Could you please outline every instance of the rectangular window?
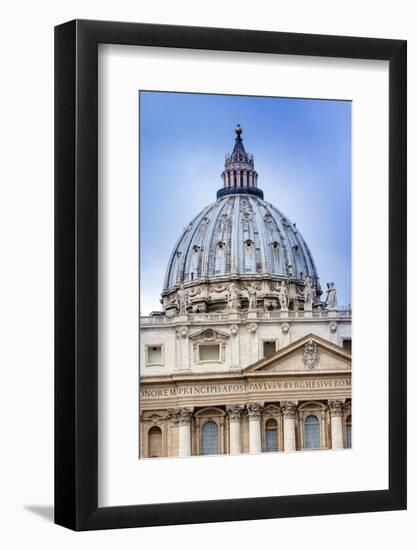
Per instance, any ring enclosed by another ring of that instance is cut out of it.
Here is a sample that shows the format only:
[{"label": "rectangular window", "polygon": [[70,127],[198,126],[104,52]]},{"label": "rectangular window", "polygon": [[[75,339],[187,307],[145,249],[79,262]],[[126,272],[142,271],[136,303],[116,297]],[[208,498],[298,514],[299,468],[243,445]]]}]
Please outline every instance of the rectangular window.
[{"label": "rectangular window", "polygon": [[276,352],[276,342],[274,341],[264,341],[263,344],[263,355],[264,357],[268,357],[272,355]]},{"label": "rectangular window", "polygon": [[147,364],[150,365],[158,364],[158,365],[162,364],[162,346],[158,345],[160,346],[148,346],[147,349]]},{"label": "rectangular window", "polygon": [[266,452],[276,452],[277,450],[277,430],[275,429],[267,429],[265,433],[265,438]]},{"label": "rectangular window", "polygon": [[351,353],[352,349],[352,343],[351,339],[344,339],[343,342],[343,349],[348,352]]},{"label": "rectangular window", "polygon": [[220,344],[205,344],[199,346],[199,361],[220,361]]}]

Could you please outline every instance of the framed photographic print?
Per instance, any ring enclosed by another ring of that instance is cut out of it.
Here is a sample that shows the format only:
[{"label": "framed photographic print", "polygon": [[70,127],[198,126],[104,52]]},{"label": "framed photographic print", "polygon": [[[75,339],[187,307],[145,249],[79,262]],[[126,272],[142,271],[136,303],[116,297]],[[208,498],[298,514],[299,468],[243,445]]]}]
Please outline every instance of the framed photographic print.
[{"label": "framed photographic print", "polygon": [[98,529],[405,509],[406,499],[406,41],[92,21],[71,21],[55,28],[56,284],[55,523],[77,530]]}]

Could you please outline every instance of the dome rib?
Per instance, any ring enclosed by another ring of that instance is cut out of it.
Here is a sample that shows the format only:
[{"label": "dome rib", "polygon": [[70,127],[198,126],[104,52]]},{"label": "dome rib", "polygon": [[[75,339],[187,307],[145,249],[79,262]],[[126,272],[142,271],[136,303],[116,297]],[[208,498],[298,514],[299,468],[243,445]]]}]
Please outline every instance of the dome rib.
[{"label": "dome rib", "polygon": [[234,202],[231,233],[231,275],[237,276],[239,272],[240,259],[239,242],[239,223],[240,201],[240,196],[236,196],[236,198]]},{"label": "dome rib", "polygon": [[271,271],[270,267],[272,264],[270,261],[268,251],[268,246],[267,239],[265,233],[265,226],[263,218],[258,202],[254,200],[254,208],[257,212],[258,215],[257,218],[260,222],[258,226],[258,230],[260,234],[260,242],[262,254],[262,261],[263,259],[262,266],[263,266],[262,271],[264,273],[270,273]]}]

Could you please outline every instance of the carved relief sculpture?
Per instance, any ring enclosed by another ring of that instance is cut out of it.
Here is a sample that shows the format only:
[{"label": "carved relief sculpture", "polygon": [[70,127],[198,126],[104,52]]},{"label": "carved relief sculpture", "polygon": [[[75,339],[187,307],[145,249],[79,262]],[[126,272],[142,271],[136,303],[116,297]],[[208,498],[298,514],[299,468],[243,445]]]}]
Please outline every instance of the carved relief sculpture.
[{"label": "carved relief sculpture", "polygon": [[284,334],[288,334],[290,327],[291,326],[287,323],[283,323],[282,327],[281,328],[281,329],[283,333]]},{"label": "carved relief sculpture", "polygon": [[257,295],[256,288],[254,285],[250,285],[247,290],[248,294],[249,307],[249,311],[253,311],[257,309]]},{"label": "carved relief sculpture", "polygon": [[285,281],[282,281],[278,291],[280,306],[281,310],[286,311],[288,310],[288,290]]},{"label": "carved relief sculpture", "polygon": [[184,290],[184,286],[182,282],[177,292],[176,296],[176,300],[178,311],[180,315],[183,314],[187,313],[187,308],[189,304],[189,295],[188,291]]},{"label": "carved relief sculpture", "polygon": [[335,286],[333,282],[329,282],[328,284],[327,282],[327,290],[326,309],[334,310],[337,306],[337,295]]},{"label": "carved relief sculpture", "polygon": [[319,350],[318,345],[315,341],[309,340],[304,346],[303,360],[305,367],[311,369],[316,368],[320,360]]},{"label": "carved relief sculpture", "polygon": [[239,295],[236,283],[232,282],[230,285],[229,289],[228,300],[228,306],[230,311],[235,312],[240,308],[240,304]]},{"label": "carved relief sculpture", "polygon": [[306,277],[304,283],[304,310],[307,311],[311,311],[312,309],[314,294],[314,289],[312,286],[311,282],[310,277]]},{"label": "carved relief sculpture", "polygon": [[237,325],[232,325],[230,329],[230,334],[233,336],[237,336],[237,335],[239,331],[239,329]]}]

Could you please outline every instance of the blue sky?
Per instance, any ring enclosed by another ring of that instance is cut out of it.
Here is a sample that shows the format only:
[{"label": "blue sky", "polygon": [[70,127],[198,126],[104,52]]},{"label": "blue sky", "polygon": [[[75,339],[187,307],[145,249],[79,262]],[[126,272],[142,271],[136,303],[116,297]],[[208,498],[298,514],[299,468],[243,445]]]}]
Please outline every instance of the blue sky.
[{"label": "blue sky", "polygon": [[243,127],[243,141],[247,152],[254,154],[256,169],[259,175],[258,185],[264,192],[265,200],[272,203],[294,222],[308,244],[315,260],[323,290],[329,281],[335,281],[339,306],[351,303],[351,103],[344,101],[152,92],[140,92],[140,170],[141,202],[140,206],[141,314],[162,308],[159,301],[168,260],[172,249],[182,230],[199,211],[216,199],[216,191],[223,185],[220,177],[224,164],[224,155],[233,150],[236,122]]}]

